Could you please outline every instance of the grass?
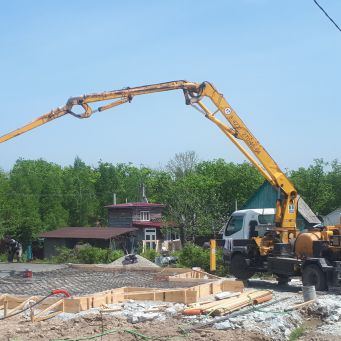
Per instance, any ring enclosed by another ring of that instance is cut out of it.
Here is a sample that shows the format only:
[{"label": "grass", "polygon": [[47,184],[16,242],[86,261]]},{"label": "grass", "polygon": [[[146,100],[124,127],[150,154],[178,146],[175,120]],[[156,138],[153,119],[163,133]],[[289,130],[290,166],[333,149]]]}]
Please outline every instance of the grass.
[{"label": "grass", "polygon": [[305,330],[304,327],[300,326],[301,327],[298,327],[292,330],[289,336],[289,341],[293,341],[297,340],[302,336],[303,336]]}]

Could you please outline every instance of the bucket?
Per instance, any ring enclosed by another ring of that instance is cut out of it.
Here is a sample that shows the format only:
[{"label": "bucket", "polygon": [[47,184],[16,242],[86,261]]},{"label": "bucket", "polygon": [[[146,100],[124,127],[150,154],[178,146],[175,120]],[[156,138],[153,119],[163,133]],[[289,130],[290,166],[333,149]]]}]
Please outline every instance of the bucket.
[{"label": "bucket", "polygon": [[23,277],[26,278],[32,278],[33,274],[33,272],[27,269],[23,272]]},{"label": "bucket", "polygon": [[303,286],[302,289],[304,302],[311,301],[309,300],[314,300],[316,299],[316,295],[315,286]]}]

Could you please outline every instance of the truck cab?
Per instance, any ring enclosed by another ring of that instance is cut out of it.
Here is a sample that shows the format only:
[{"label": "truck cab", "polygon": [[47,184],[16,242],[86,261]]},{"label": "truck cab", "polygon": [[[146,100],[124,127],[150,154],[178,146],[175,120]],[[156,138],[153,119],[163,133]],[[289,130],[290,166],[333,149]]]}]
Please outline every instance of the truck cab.
[{"label": "truck cab", "polygon": [[275,212],[275,208],[266,208],[264,209],[248,209],[235,211],[230,217],[225,226],[223,230],[223,238],[225,241],[225,248],[230,240],[239,239],[250,239],[257,236],[263,236],[266,228],[274,225]]},{"label": "truck cab", "polygon": [[[275,213],[275,208],[266,208],[262,209],[253,209],[237,210],[231,215],[223,229],[223,237],[224,243],[223,254],[224,262],[230,266],[233,257],[235,264],[237,259],[238,261],[236,267],[234,264],[231,272],[241,279],[246,279],[252,276],[255,271],[262,271],[263,265],[263,261],[258,256],[256,244],[253,238],[256,237],[263,237],[267,231],[272,229],[274,227]],[[253,259],[256,261],[251,261]]]}]

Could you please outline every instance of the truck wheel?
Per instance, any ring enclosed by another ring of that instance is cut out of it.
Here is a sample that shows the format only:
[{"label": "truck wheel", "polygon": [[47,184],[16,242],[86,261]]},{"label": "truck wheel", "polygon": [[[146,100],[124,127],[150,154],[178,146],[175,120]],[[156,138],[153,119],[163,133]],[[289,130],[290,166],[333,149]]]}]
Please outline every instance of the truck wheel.
[{"label": "truck wheel", "polygon": [[246,280],[250,278],[254,275],[255,271],[251,270],[248,265],[245,258],[242,254],[238,253],[232,257],[230,265],[230,270],[233,275],[238,279],[242,280]]},{"label": "truck wheel", "polygon": [[279,285],[287,285],[290,281],[291,280],[289,276],[284,275],[280,274],[275,274],[277,278],[278,284]]},{"label": "truck wheel", "polygon": [[311,264],[306,266],[303,270],[302,277],[302,281],[304,286],[312,286],[314,285],[316,290],[321,291],[327,290],[327,282],[326,277],[322,270],[321,271],[320,267],[314,264]]}]

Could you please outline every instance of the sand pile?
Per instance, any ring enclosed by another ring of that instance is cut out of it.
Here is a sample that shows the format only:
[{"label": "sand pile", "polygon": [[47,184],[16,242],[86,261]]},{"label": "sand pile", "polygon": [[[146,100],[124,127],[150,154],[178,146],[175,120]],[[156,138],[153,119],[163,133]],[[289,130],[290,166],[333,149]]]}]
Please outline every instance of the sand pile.
[{"label": "sand pile", "polygon": [[124,265],[126,256],[124,256],[120,258],[109,264],[109,266],[116,267],[131,267],[135,268],[140,267],[154,267],[158,268],[159,266],[145,258],[139,255],[136,255],[137,261],[136,263]]}]

